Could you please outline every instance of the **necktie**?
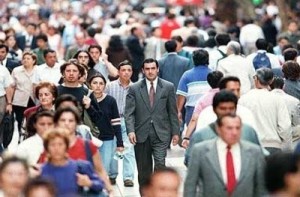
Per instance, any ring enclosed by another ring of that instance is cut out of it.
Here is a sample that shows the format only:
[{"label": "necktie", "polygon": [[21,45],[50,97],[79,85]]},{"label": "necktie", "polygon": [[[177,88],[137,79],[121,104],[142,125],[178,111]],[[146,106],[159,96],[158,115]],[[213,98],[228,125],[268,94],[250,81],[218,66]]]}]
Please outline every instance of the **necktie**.
[{"label": "necktie", "polygon": [[234,167],[233,159],[230,149],[232,147],[228,146],[227,147],[226,162],[227,178],[227,191],[230,196],[234,190],[236,183],[236,181]]},{"label": "necktie", "polygon": [[155,91],[154,90],[153,81],[152,83],[151,81],[150,86],[151,84],[149,94],[150,106],[153,107],[154,101]]}]

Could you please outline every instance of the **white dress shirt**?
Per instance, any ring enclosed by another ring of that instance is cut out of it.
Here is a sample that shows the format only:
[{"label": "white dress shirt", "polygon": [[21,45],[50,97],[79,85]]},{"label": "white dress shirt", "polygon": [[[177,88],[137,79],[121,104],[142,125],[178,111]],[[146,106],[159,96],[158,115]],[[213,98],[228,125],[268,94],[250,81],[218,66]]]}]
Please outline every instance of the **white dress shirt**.
[{"label": "white dress shirt", "polygon": [[6,93],[5,89],[11,85],[13,84],[13,80],[7,68],[3,66],[0,66],[0,97],[5,95]]},{"label": "white dress shirt", "polygon": [[3,61],[2,59],[2,65],[0,61],[0,64],[2,66],[6,66],[7,62],[7,58],[6,57]]},{"label": "white dress shirt", "polygon": [[[148,94],[150,94],[151,83],[146,77],[146,82]],[[157,83],[158,81],[158,77],[156,77],[156,78],[153,82],[154,92],[156,92]]]},{"label": "white dress shirt", "polygon": [[[216,142],[218,155],[219,162],[222,175],[225,185],[227,184],[227,170],[226,165],[227,147],[227,143],[226,143],[220,138],[218,138]],[[230,150],[232,155],[234,167],[235,176],[236,180],[238,180],[240,175],[241,167],[241,154],[240,147],[239,143],[237,143],[233,145],[232,144]]]},{"label": "white dress shirt", "polygon": [[58,83],[61,78],[60,66],[62,66],[58,63],[54,63],[56,64],[52,67],[50,67],[45,63],[38,66],[37,76],[36,80],[37,79],[36,83],[42,82],[40,81],[55,83],[53,84],[58,85]]}]

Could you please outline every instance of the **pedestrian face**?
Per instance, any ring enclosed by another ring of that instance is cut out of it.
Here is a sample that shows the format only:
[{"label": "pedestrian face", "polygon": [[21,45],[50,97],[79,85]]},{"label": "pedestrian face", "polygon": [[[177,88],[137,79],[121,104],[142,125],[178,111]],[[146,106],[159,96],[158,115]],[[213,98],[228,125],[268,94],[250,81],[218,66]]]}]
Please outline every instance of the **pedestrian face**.
[{"label": "pedestrian face", "polygon": [[65,82],[78,82],[79,78],[81,77],[79,72],[78,67],[72,64],[71,64],[67,66],[66,67],[66,68],[64,72],[64,78]]},{"label": "pedestrian face", "polygon": [[101,54],[98,48],[91,48],[89,51],[89,53],[94,61],[97,62],[98,62],[101,55]]},{"label": "pedestrian face", "polygon": [[42,137],[43,137],[43,136],[45,132],[46,131],[54,127],[54,122],[52,117],[44,116],[43,116],[39,118],[38,119],[35,124],[35,129],[37,130],[37,134]]},{"label": "pedestrian face", "polygon": [[53,103],[54,99],[55,99],[53,95],[49,89],[50,88],[44,87],[40,89],[39,88],[38,97],[39,100],[41,105],[44,106],[51,106]]},{"label": "pedestrian face", "polygon": [[47,197],[54,197],[54,194],[51,194],[53,193],[49,191],[48,188],[47,188],[44,186],[38,186],[32,189],[31,190],[28,195],[28,197],[42,197],[40,196]]},{"label": "pedestrian face", "polygon": [[26,67],[30,67],[34,66],[36,62],[31,55],[27,54],[29,55],[24,55],[22,61],[22,62],[25,68]]},{"label": "pedestrian face", "polygon": [[53,67],[55,64],[57,60],[57,57],[55,52],[51,53],[51,52],[47,54],[45,58],[45,62],[49,67]]},{"label": "pedestrian face", "polygon": [[158,67],[155,62],[150,62],[152,63],[145,63],[143,68],[142,70],[145,76],[149,81],[153,81],[157,78],[159,70]]},{"label": "pedestrian face", "polygon": [[217,130],[220,138],[229,145],[233,145],[239,142],[241,133],[241,121],[239,117],[231,117],[227,116],[222,119],[222,125],[217,127]]},{"label": "pedestrian face", "polygon": [[67,147],[65,142],[63,138],[59,137],[55,137],[55,138],[50,140],[48,146],[48,153],[52,161],[53,160],[61,160],[65,159],[66,154],[67,150]]},{"label": "pedestrian face", "polygon": [[124,81],[129,82],[133,72],[132,70],[132,66],[128,65],[125,65],[121,66],[118,72],[120,80]]},{"label": "pedestrian face", "polygon": [[2,61],[6,58],[7,54],[7,52],[5,48],[3,47],[4,48],[0,48],[0,61]]},{"label": "pedestrian face", "polygon": [[236,112],[236,106],[234,102],[220,102],[214,110],[215,114],[216,112],[217,117],[220,117],[225,115],[232,114]]},{"label": "pedestrian face", "polygon": [[58,127],[64,128],[68,130],[68,132],[71,132],[67,134],[71,135],[75,135],[76,131],[77,124],[76,119],[74,114],[70,112],[65,112],[63,113],[62,113],[58,121]]},{"label": "pedestrian face", "polygon": [[28,173],[23,164],[19,162],[15,162],[8,164],[3,171],[0,176],[1,186],[1,190],[4,191],[7,196],[21,196],[21,194],[28,179]]},{"label": "pedestrian face", "polygon": [[169,173],[165,172],[167,173],[162,173],[156,174],[153,178],[152,183],[150,187],[148,192],[150,193],[149,197],[178,197],[179,195],[180,178],[176,175],[172,173]]},{"label": "pedestrian face", "polygon": [[104,81],[101,77],[95,77],[91,82],[91,88],[94,92],[94,93],[98,94],[102,94],[104,92],[105,86],[106,85]]},{"label": "pedestrian face", "polygon": [[228,83],[227,81],[226,87],[225,89],[232,92],[239,98],[240,96],[240,83],[235,81],[229,81]]},{"label": "pedestrian face", "polygon": [[80,52],[78,55],[77,59],[79,63],[87,66],[89,61],[89,57],[87,53],[85,52]]}]

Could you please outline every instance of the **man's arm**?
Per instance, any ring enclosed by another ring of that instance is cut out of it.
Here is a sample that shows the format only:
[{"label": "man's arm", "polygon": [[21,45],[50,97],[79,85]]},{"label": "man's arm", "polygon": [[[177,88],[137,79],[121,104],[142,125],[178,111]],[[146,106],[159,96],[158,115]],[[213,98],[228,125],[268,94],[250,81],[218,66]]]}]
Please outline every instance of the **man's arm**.
[{"label": "man's arm", "polygon": [[182,122],[184,117],[182,117],[182,113],[181,112],[184,106],[186,98],[184,97],[186,96],[181,95],[177,95],[177,115],[180,122]]},{"label": "man's arm", "polygon": [[277,131],[279,136],[281,137],[282,141],[286,143],[288,147],[286,147],[291,149],[292,135],[291,126],[291,122],[288,110],[283,100],[280,100],[276,103],[278,103],[277,108],[278,106],[277,111],[278,116],[277,119]]},{"label": "man's arm", "polygon": [[7,105],[6,106],[6,113],[7,111],[10,115],[12,112],[12,101],[14,92],[14,88],[11,86],[7,86],[9,87],[5,88],[6,96]]},{"label": "man's arm", "polygon": [[[201,161],[198,148],[194,148],[192,151],[192,156],[190,160],[190,164],[188,167],[187,175],[184,184],[184,194],[183,196],[191,197],[195,197],[196,196],[197,186],[199,182],[201,186],[201,177],[199,177],[199,176],[201,169]],[[200,192],[202,192],[201,190]]]},{"label": "man's arm", "polygon": [[110,62],[108,60],[108,55],[106,54],[102,54],[104,63],[109,73],[109,76],[113,77],[117,77],[118,75],[118,71],[116,67]]},{"label": "man's arm", "polygon": [[126,97],[126,102],[124,114],[126,129],[129,139],[132,144],[135,144],[136,142],[135,129],[135,107],[136,109],[135,93],[131,86],[130,86],[127,94]]}]

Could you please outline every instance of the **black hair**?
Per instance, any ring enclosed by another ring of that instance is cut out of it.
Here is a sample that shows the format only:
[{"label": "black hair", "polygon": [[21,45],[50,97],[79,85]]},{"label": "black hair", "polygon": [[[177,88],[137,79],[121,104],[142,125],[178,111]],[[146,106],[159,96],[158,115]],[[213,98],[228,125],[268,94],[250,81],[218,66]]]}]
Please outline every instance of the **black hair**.
[{"label": "black hair", "polygon": [[288,153],[278,153],[276,154],[271,155],[266,159],[265,176],[265,185],[267,190],[271,193],[279,191],[285,189],[286,185],[285,180],[286,175],[290,174],[294,174],[298,173],[299,169],[300,156],[298,154]]},{"label": "black hair", "polygon": [[88,84],[91,85],[92,80],[99,77],[100,78],[104,81],[105,85],[106,85],[107,82],[105,78],[102,74],[98,73],[97,73],[93,75],[88,79]]},{"label": "black hair", "polygon": [[159,67],[158,61],[156,59],[150,58],[148,58],[144,60],[142,64],[142,68],[144,68],[145,64],[148,63],[153,63],[154,62],[155,63],[157,68]]},{"label": "black hair", "polygon": [[32,191],[33,191],[38,188],[42,188],[46,189],[51,196],[54,197],[56,196],[56,189],[52,182],[50,180],[40,177],[36,177],[36,178],[29,180],[29,181],[26,186],[24,190],[24,193],[25,197],[29,197]]},{"label": "black hair", "polygon": [[170,40],[166,42],[165,43],[165,48],[168,53],[172,52],[176,52],[176,50],[177,44],[175,40]]},{"label": "black hair", "polygon": [[8,46],[4,44],[0,44],[0,49],[5,48],[5,49],[8,54],[9,48]]},{"label": "black hair", "polygon": [[271,82],[270,86],[272,90],[275,89],[283,89],[284,83],[284,79],[281,77],[275,76],[272,83]]},{"label": "black hair", "polygon": [[207,76],[207,81],[208,83],[213,89],[218,87],[219,83],[219,82],[222,78],[223,77],[223,73],[219,71],[212,71],[214,72],[210,72]]},{"label": "black hair", "polygon": [[73,65],[77,67],[79,72],[79,76],[80,74],[79,78],[85,75],[85,69],[83,65],[79,64],[80,63],[76,60],[69,60],[69,61],[64,63],[64,64],[61,65],[60,70],[62,76],[63,76],[66,69],[69,65]]},{"label": "black hair", "polygon": [[257,39],[255,44],[257,49],[260,50],[267,50],[269,45],[268,44],[267,40],[263,39],[259,38],[261,39]]},{"label": "black hair", "polygon": [[208,65],[209,63],[209,54],[206,50],[202,49],[198,49],[200,50],[195,50],[192,54],[193,61],[195,66],[204,65]]},{"label": "black hair", "polygon": [[177,41],[181,43],[183,42],[183,40],[181,36],[175,36],[171,37],[171,39]]},{"label": "black hair", "polygon": [[94,67],[96,63],[95,62],[92,58],[88,51],[86,50],[78,50],[73,57],[74,59],[78,59],[79,54],[82,53],[82,52],[87,54],[89,59],[88,64],[84,66],[87,66],[89,69]]},{"label": "black hair", "polygon": [[48,42],[48,38],[47,35],[43,34],[40,34],[36,36],[36,40],[43,40],[44,42]]},{"label": "black hair", "polygon": [[129,60],[125,60],[121,62],[120,62],[118,66],[117,67],[118,70],[120,70],[122,66],[128,65],[132,67],[133,67],[131,62]]},{"label": "black hair", "polygon": [[218,85],[220,90],[226,89],[227,85],[227,83],[232,81],[234,82],[238,82],[240,85],[240,79],[238,77],[234,76],[227,76],[225,77],[224,77],[220,80]]},{"label": "black hair", "polygon": [[48,49],[50,48],[46,49],[45,49],[43,53],[44,59],[46,57],[48,53],[56,53],[56,51],[52,49]]},{"label": "black hair", "polygon": [[295,60],[298,55],[298,51],[294,48],[289,48],[283,51],[284,60],[287,61],[291,60]]},{"label": "black hair", "polygon": [[215,39],[217,46],[226,45],[230,42],[231,39],[230,38],[229,34],[221,33],[223,34],[217,34],[215,37]]},{"label": "black hair", "polygon": [[57,124],[59,120],[63,113],[72,113],[74,115],[76,123],[79,124],[80,124],[81,120],[80,114],[78,108],[74,107],[76,106],[72,107],[71,106],[69,107],[59,107],[55,113],[54,118],[54,123]]},{"label": "black hair", "polygon": [[72,102],[76,108],[77,106],[78,108],[78,102],[75,96],[74,96],[70,94],[64,94],[60,96],[56,99],[55,105],[55,109],[58,109],[64,101],[65,102]]},{"label": "black hair", "polygon": [[236,107],[238,102],[238,98],[233,92],[226,90],[221,90],[220,92],[216,93],[213,99],[213,104],[212,104],[214,111],[217,108],[220,103],[229,102],[231,102],[235,104]]},{"label": "black hair", "polygon": [[284,75],[285,78],[289,80],[294,81],[298,80],[300,76],[300,66],[297,62],[293,61],[287,61],[283,64],[282,69],[282,71]]},{"label": "black hair", "polygon": [[197,35],[191,35],[189,36],[188,36],[186,40],[186,44],[187,46],[198,47],[199,45],[199,41],[200,43],[199,38]]},{"label": "black hair", "polygon": [[95,48],[99,50],[100,54],[102,54],[102,47],[100,45],[92,44],[94,45],[90,45],[88,48],[88,52],[90,52],[91,49]]}]

